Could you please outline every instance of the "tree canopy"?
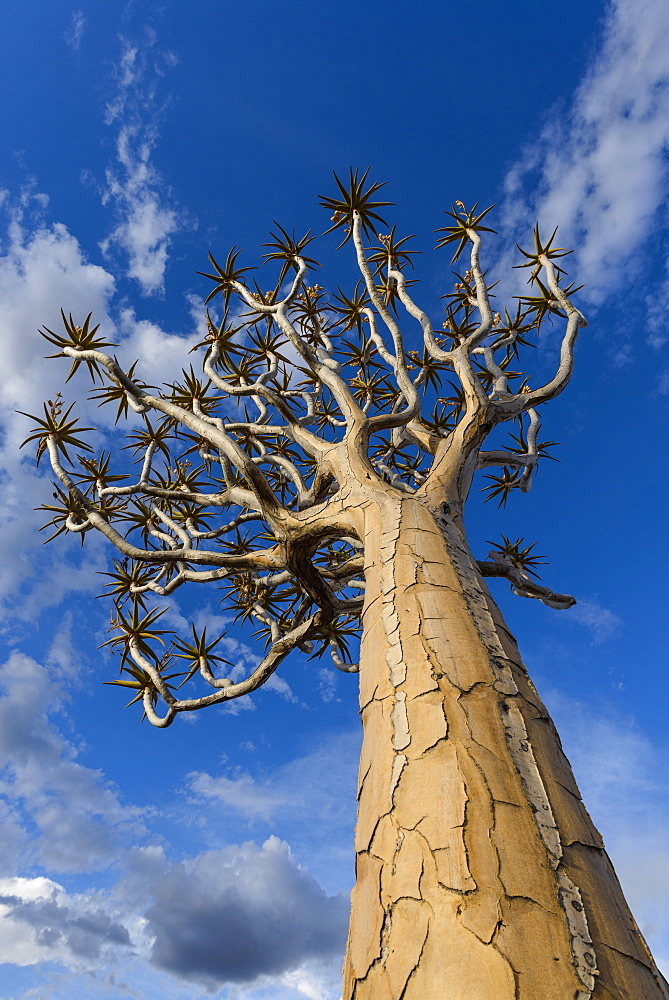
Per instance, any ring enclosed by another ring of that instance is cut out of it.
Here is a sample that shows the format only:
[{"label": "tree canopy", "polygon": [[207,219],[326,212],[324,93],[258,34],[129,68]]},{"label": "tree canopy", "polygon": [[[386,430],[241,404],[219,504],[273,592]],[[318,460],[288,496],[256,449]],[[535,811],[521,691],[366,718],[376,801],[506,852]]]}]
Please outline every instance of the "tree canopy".
[{"label": "tree canopy", "polygon": [[[380,199],[383,185],[352,169],[345,180],[335,174],[336,192],[321,199],[341,248],[352,246],[361,277],[353,289],[320,285],[311,231],[299,238],[276,223],[263,247],[265,264],[275,269],[271,283],[242,263],[240,249],[233,247],[224,259],[210,254],[207,335],[194,349],[203,353],[201,373],[192,366],[168,385],[150,386],[134,364],[122,365],[90,314],[80,323],[63,311],[63,332],[41,331],[55,353],[72,362],[66,382],[84,365],[93,381],[92,397],[129,425],[122,448],[94,453],[82,427],[60,393],[48,401],[24,444],[37,443],[37,464],[47,453],[57,480],[52,503],[42,504],[50,540],[67,533],[101,532],[119,552],[102,591],[112,602],[110,637],[104,644],[120,654],[121,677],[109,683],[129,688],[154,726],[168,726],[177,714],[240,696],[260,687],[293,648],[317,657],[327,652],[340,670],[353,671],[365,587],[362,542],[337,512],[354,455],[364,476],[397,492],[445,505],[460,520],[475,472],[482,469],[486,498],[504,506],[512,493],[529,491],[538,461],[551,457],[552,441],[541,441],[538,408],[563,390],[572,373],[574,344],[585,319],[570,299],[576,291],[562,266],[568,251],[534,229],[532,249],[518,249],[531,286],[510,308],[498,307],[480,255],[491,212],[456,202],[437,231],[437,247],[452,252],[455,281],[442,297],[442,320],[434,324],[437,307],[416,304],[413,236],[400,236],[385,217],[392,203]],[[186,638],[161,627],[162,610],[151,603],[152,595],[168,596],[187,583],[212,583],[220,589],[222,602],[266,644],[265,657],[243,678],[217,651],[220,640],[194,628]],[[516,592],[559,609],[575,601],[535,582],[541,559],[524,539],[502,537],[479,567],[484,575],[508,578]],[[560,359],[553,377],[535,389],[521,361],[547,322],[563,325]],[[505,422],[512,425],[508,440],[483,451],[487,437]],[[180,690],[199,674],[208,692],[185,698]]]}]

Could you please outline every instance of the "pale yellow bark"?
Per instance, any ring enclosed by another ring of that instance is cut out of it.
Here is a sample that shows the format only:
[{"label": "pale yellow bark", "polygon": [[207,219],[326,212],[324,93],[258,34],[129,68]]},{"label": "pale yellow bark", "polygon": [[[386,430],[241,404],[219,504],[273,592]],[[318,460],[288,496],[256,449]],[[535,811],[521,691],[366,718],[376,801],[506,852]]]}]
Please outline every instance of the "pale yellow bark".
[{"label": "pale yellow bark", "polygon": [[360,703],[364,729],[359,781],[359,813],[356,833],[357,879],[353,893],[349,943],[344,972],[344,1000],[667,1000],[669,994],[628,909],[599,837],[584,807],[549,716],[522,666],[514,643],[453,523],[438,521],[422,503],[378,492],[358,499],[355,509],[366,552],[366,596],[360,670]]}]

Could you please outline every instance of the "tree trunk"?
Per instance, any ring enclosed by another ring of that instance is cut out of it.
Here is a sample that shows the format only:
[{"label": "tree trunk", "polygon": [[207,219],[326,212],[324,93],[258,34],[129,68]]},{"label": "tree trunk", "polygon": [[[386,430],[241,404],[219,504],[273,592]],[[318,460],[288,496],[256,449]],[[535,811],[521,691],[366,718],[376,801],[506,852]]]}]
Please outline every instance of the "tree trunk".
[{"label": "tree trunk", "polygon": [[454,522],[413,498],[394,499],[379,492],[358,505],[365,540],[366,594],[360,668],[360,702],[364,731],[359,780],[355,883],[344,977],[344,1000],[665,1000],[669,992],[630,913],[600,837],[586,811],[554,727],[519,658],[517,649]]}]

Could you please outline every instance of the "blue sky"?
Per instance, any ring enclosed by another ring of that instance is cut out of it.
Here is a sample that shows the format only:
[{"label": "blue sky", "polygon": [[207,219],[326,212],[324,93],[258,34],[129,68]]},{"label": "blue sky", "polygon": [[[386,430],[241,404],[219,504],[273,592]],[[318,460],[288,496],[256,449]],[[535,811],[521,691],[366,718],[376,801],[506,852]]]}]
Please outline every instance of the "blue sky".
[{"label": "blue sky", "polygon": [[[206,254],[242,245],[254,263],[274,219],[288,229],[323,231],[329,222],[317,199],[332,189],[331,171],[371,165],[374,179],[385,180],[398,231],[416,233],[422,301],[433,307],[452,281],[447,256],[433,250],[434,231],[453,201],[499,203],[487,259],[510,296],[518,292],[511,251],[538,219],[544,231],[558,224],[590,323],[580,340],[573,383],[542,415],[547,438],[561,442],[559,463],[544,463],[531,494],[513,497],[504,511],[471,497],[468,526],[475,555],[487,556],[486,538],[525,536],[548,558],[544,582],[579,599],[574,610],[558,612],[512,596],[501,581],[492,587],[556,721],[589,807],[601,828],[637,918],[666,974],[669,967],[669,816],[664,564],[667,478],[662,457],[669,397],[667,208],[669,124],[669,8],[664,0],[432,3],[287,0],[70,3],[29,0],[5,16],[0,151],[0,403],[3,503],[0,515],[2,634],[0,721],[0,951],[2,1000],[119,997],[186,1000],[207,995],[234,1000],[336,1000],[352,875],[355,780],[359,739],[355,678],[298,655],[256,696],[155,731],[103,683],[117,667],[97,646],[106,636],[109,608],[95,599],[110,553],[100,541],[42,543],[35,506],[51,497],[50,475],[17,447],[28,431],[17,409],[33,412],[62,385],[67,371],[56,361],[45,361],[37,326],[57,327],[59,308],[95,318],[151,381],[175,378],[201,334]],[[227,632],[226,656],[250,664],[258,652],[229,622],[213,591],[173,603],[170,627],[184,627],[190,618]],[[354,282],[353,262],[330,235],[315,243],[330,286]],[[66,396],[106,442],[112,429],[74,378]],[[547,370],[556,358],[557,336],[547,331],[536,354],[537,371]]]}]

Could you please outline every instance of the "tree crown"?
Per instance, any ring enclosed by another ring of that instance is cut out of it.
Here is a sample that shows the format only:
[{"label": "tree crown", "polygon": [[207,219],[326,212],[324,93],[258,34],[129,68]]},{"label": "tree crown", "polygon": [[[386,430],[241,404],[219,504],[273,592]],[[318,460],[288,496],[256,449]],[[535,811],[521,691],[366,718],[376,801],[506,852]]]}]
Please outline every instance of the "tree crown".
[{"label": "tree crown", "polygon": [[[314,239],[309,232],[298,239],[276,223],[263,258],[280,269],[271,290],[264,291],[232,248],[222,264],[210,253],[212,272],[200,272],[214,283],[207,297],[207,335],[193,350],[203,350],[202,375],[183,370],[179,379],[158,389],[135,375],[136,362],[124,370],[88,315],[81,326],[63,312],[64,333],[41,331],[60,356],[72,360],[68,379],[85,363],[98,405],[116,407],[116,421],[138,414],[121,450],[139,470],[113,471],[109,451],[93,457],[78,422],[60,396],[48,401],[25,442],[37,442],[37,462],[47,453],[57,480],[52,503],[42,505],[53,537],[101,531],[119,552],[103,590],[113,603],[109,648],[120,652],[122,677],[110,683],[130,688],[154,726],[168,725],[178,713],[246,694],[264,682],[290,650],[298,647],[316,657],[328,649],[338,668],[354,671],[352,644],[359,633],[365,583],[361,541],[345,520],[332,515],[354,467],[374,486],[398,496],[413,496],[434,507],[445,504],[459,518],[476,469],[488,470],[487,497],[504,505],[512,492],[529,490],[538,459],[548,456],[554,442],[540,442],[538,407],[560,393],[571,376],[575,338],[586,320],[570,300],[574,290],[555,261],[569,253],[535,231],[533,251],[521,250],[534,293],[520,297],[514,310],[493,311],[491,286],[479,260],[489,211],[454,203],[436,246],[454,248],[453,264],[469,249],[468,265],[445,296],[445,316],[438,330],[410,292],[414,250],[378,213],[392,203],[376,200],[381,185],[351,169],[347,184],[335,175],[338,193],[320,201],[332,213],[330,231],[344,230],[343,245],[352,242],[361,278],[352,291],[327,291],[308,277],[319,264],[304,252]],[[163,611],[146,605],[150,595],[168,596],[187,583],[216,582],[237,619],[251,622],[268,649],[258,667],[240,680],[216,650],[219,641],[193,629],[190,642],[156,626]],[[574,602],[530,580],[541,561],[523,541],[503,538],[480,566],[483,575],[508,577],[517,592],[560,608]],[[548,317],[564,324],[559,366],[553,378],[540,388],[531,388],[517,361]],[[482,451],[491,429],[508,421],[517,429],[502,449]],[[204,696],[183,699],[176,691],[199,673],[212,690]]]}]

